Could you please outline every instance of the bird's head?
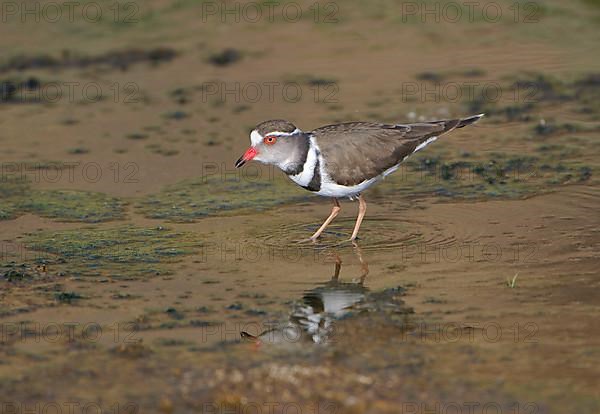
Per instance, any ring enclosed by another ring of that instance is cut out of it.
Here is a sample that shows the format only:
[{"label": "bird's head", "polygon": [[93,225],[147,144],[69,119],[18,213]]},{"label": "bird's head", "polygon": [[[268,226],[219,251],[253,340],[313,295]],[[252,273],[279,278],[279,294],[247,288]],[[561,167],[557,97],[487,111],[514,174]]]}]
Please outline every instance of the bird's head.
[{"label": "bird's head", "polygon": [[250,135],[251,145],[241,157],[237,161],[235,165],[238,169],[248,161],[255,160],[267,164],[277,165],[281,169],[286,170],[289,165],[295,162],[306,145],[307,139],[306,135],[292,123],[284,120],[269,120],[258,125],[252,130]]}]

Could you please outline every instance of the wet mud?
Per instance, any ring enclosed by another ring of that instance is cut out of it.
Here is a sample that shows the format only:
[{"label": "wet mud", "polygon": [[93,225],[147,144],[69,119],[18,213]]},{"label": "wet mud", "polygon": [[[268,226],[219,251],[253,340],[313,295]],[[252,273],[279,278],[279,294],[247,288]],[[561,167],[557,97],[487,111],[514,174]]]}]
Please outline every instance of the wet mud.
[{"label": "wet mud", "polygon": [[[140,11],[139,24],[57,25],[30,32],[26,25],[2,24],[0,38],[6,49],[0,68],[0,401],[15,404],[96,404],[103,410],[142,412],[250,412],[423,413],[427,412],[598,413],[598,377],[600,221],[599,62],[595,56],[597,8],[587,2],[546,2],[537,11],[537,24],[515,23],[509,13],[497,22],[427,24],[411,18],[403,22],[392,2],[373,6],[354,1],[340,4],[335,24],[305,16],[295,24],[282,21],[222,25],[218,17],[199,24],[200,4],[160,2]],[[248,131],[263,118],[287,118],[306,130],[337,121],[417,122],[483,112],[487,115],[474,128],[457,131],[407,160],[400,169],[365,194],[369,208],[357,244],[347,243],[356,215],[356,203],[343,199],[341,213],[316,244],[297,243],[313,233],[330,211],[330,203],[296,187],[279,171],[251,164],[237,171],[232,164],[248,144]],[[76,95],[49,102],[43,92],[53,82],[73,84]],[[247,85],[266,83],[276,89],[255,102],[242,92]],[[89,99],[79,91],[89,84],[101,89],[102,99]],[[281,93],[285,85],[301,90],[301,97]]]}]

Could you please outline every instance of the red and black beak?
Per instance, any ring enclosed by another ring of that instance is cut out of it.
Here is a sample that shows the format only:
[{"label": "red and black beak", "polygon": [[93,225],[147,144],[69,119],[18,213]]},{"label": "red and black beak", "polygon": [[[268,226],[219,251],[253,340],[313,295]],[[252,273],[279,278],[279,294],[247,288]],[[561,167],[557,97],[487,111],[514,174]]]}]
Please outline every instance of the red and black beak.
[{"label": "red and black beak", "polygon": [[258,153],[258,152],[254,147],[250,147],[243,155],[243,156],[239,158],[235,164],[235,167],[238,168],[242,167],[245,163],[253,159]]}]

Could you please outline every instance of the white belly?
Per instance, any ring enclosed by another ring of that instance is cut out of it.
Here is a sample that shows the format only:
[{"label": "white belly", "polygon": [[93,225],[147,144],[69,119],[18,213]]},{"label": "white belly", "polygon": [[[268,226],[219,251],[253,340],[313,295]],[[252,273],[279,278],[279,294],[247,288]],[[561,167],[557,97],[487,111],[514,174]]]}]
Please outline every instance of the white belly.
[{"label": "white belly", "polygon": [[321,196],[332,197],[349,197],[353,198],[373,185],[383,178],[383,175],[367,180],[359,184],[352,186],[345,186],[341,185],[328,181],[323,180],[321,184],[321,188],[316,194]]},{"label": "white belly", "polygon": [[[381,174],[371,179],[362,182],[353,186],[344,186],[333,182],[327,175],[322,173],[323,178],[320,191],[315,194],[328,197],[341,197],[339,198],[348,197],[353,198],[378,182],[390,174],[396,171],[400,167],[401,163],[398,164],[388,169]],[[402,161],[403,161],[407,158],[405,157]]]}]

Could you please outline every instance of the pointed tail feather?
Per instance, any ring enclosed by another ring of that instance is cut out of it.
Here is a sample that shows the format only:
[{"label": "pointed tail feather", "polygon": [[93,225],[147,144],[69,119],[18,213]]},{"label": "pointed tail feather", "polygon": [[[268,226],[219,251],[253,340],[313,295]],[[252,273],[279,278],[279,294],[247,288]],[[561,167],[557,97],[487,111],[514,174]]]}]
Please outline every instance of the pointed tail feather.
[{"label": "pointed tail feather", "polygon": [[477,115],[461,119],[460,119],[458,124],[455,128],[461,128],[463,127],[474,123],[481,119],[485,114],[482,113]]},{"label": "pointed tail feather", "polygon": [[484,116],[484,114],[476,115],[464,118],[429,122],[431,124],[443,125],[444,130],[437,134],[440,135],[448,133],[452,131],[457,128],[461,128],[476,122]]}]

